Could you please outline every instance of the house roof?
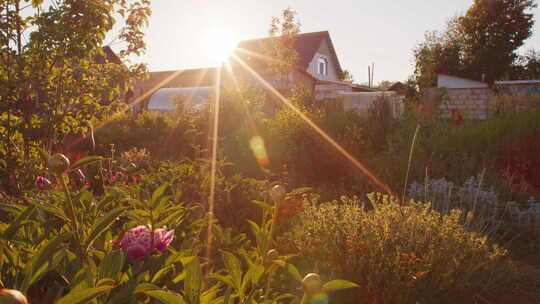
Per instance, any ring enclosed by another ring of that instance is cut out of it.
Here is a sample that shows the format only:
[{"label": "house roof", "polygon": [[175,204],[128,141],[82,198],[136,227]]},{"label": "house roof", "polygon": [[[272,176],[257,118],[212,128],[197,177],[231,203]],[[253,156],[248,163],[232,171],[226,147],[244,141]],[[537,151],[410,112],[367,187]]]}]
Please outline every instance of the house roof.
[{"label": "house roof", "polygon": [[217,68],[203,68],[199,69],[190,69],[166,71],[152,72],[148,73],[149,78],[141,81],[138,85],[143,87],[148,90],[156,90],[162,88],[194,87],[206,87],[215,86],[217,78],[216,77]]},{"label": "house roof", "polygon": [[[343,72],[341,67],[328,31],[322,31],[320,32],[303,33],[296,35],[294,43],[294,48],[298,56],[298,59],[296,64],[297,68],[305,71],[308,67],[314,56],[319,49],[322,42],[326,39],[337,69],[340,76],[341,76]],[[268,42],[280,37],[269,37],[264,38],[240,41],[236,49],[245,50],[257,54],[264,55],[264,49]]]}]

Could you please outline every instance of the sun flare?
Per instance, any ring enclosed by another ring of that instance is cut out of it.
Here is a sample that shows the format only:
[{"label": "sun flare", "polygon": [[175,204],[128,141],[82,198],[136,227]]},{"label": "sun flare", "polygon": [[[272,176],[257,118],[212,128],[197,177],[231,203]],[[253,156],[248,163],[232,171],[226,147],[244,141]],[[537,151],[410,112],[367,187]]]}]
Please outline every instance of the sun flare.
[{"label": "sun flare", "polygon": [[219,64],[225,62],[229,57],[233,51],[236,47],[238,40],[238,38],[234,31],[224,28],[212,28],[203,33],[204,51],[204,55],[208,60],[215,64]]}]

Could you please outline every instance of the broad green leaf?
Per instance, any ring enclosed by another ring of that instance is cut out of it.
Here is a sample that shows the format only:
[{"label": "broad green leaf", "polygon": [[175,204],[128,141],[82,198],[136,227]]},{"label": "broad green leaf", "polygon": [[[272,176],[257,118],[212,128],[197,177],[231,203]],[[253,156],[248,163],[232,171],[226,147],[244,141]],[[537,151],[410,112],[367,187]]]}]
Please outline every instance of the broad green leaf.
[{"label": "broad green leaf", "polygon": [[116,287],[115,286],[106,285],[108,286],[103,286],[92,288],[82,289],[73,291],[69,293],[58,301],[56,304],[80,304],[87,303],[91,300],[104,293]]},{"label": "broad green leaf", "polygon": [[29,286],[30,286],[35,282],[36,282],[40,279],[51,270],[53,270],[63,261],[66,256],[65,250],[64,250],[57,252],[52,258],[46,261],[40,268],[33,272],[33,276],[30,280],[29,282]]},{"label": "broad green leaf", "polygon": [[200,303],[203,304],[208,304],[212,303],[213,300],[216,299],[217,295],[220,290],[220,289],[218,285],[214,285],[213,287],[205,291],[200,297]]},{"label": "broad green leaf", "polygon": [[157,286],[153,284],[149,283],[139,283],[135,289],[135,292],[138,293],[139,293],[152,290],[157,290],[161,289]]},{"label": "broad green leaf", "polygon": [[159,202],[160,198],[164,195],[165,191],[168,189],[169,185],[170,184],[166,183],[162,185],[157,189],[153,192],[151,200],[151,206],[155,206],[154,205]]},{"label": "broad green leaf", "polygon": [[231,276],[234,284],[237,289],[240,289],[242,284],[242,275],[243,277],[242,265],[240,261],[235,255],[231,253],[226,251],[222,251],[222,255],[225,266],[227,270]]},{"label": "broad green leaf", "polygon": [[184,271],[182,272],[171,281],[175,284],[177,284],[182,281],[185,280],[186,276],[186,272]]},{"label": "broad green leaf", "polygon": [[242,288],[245,290],[247,287],[248,282],[250,282],[253,286],[257,286],[258,283],[263,274],[264,274],[265,268],[263,265],[259,264],[250,264],[249,269],[246,274],[243,281]]},{"label": "broad green leaf", "polygon": [[190,304],[199,304],[200,296],[202,289],[202,282],[203,278],[202,269],[198,259],[194,259],[194,260],[187,264],[185,268],[186,276],[184,283],[184,294],[186,295],[187,299]]},{"label": "broad green leaf", "polygon": [[175,294],[167,291],[161,290],[147,290],[149,291],[145,291],[139,292],[159,301],[164,304],[185,304],[186,302],[183,297],[179,294]]},{"label": "broad green leaf", "polygon": [[77,161],[73,164],[70,166],[69,170],[75,170],[83,166],[100,161],[105,160],[106,160],[106,158],[99,156],[88,156]]},{"label": "broad green leaf", "polygon": [[327,282],[323,286],[323,291],[328,292],[340,290],[352,288],[359,287],[359,285],[355,283],[345,280],[335,280]]},{"label": "broad green leaf", "polygon": [[100,286],[111,285],[112,285],[116,283],[115,280],[114,280],[110,278],[106,278],[102,279],[101,278],[98,282],[97,280],[96,287]]},{"label": "broad green leaf", "polygon": [[113,250],[106,255],[102,260],[99,266],[98,279],[103,279],[108,278],[118,280],[125,262],[125,256],[123,252],[119,250]]},{"label": "broad green leaf", "polygon": [[172,266],[164,266],[166,267],[162,267],[152,278],[151,283],[156,283],[170,272],[173,268]]},{"label": "broad green leaf", "polygon": [[254,222],[250,220],[247,220],[247,221],[250,225],[254,234],[256,234],[261,231],[261,228]]},{"label": "broad green leaf", "polygon": [[66,232],[59,235],[40,248],[32,260],[27,265],[27,273],[24,280],[22,284],[22,290],[25,291],[30,285],[35,271],[39,270],[49,257],[53,257],[57,251],[63,249],[61,244],[72,236],[72,232]]},{"label": "broad green leaf", "polygon": [[295,279],[299,282],[300,282],[302,281],[302,277],[297,269],[293,264],[289,263],[287,263],[286,266],[287,271],[292,275],[294,279]]},{"label": "broad green leaf", "polygon": [[21,226],[23,222],[27,220],[32,214],[35,211],[36,207],[32,205],[33,206],[29,206],[21,213],[15,219],[2,234],[2,238],[6,240],[9,240],[13,238]]},{"label": "broad green leaf", "polygon": [[222,282],[231,288],[235,288],[233,281],[230,275],[228,275],[226,276],[215,273],[211,273],[210,275],[209,273],[209,277],[220,281]]},{"label": "broad green leaf", "polygon": [[90,248],[93,243],[102,233],[106,231],[111,224],[115,221],[117,217],[121,215],[126,209],[125,207],[119,207],[110,211],[106,214],[98,219],[94,224],[90,233],[88,237],[87,242],[86,249]]},{"label": "broad green leaf", "polygon": [[64,210],[57,206],[49,204],[50,203],[41,202],[37,202],[29,199],[29,203],[38,208],[48,213],[53,216],[55,216],[63,220],[67,223],[69,219],[65,214]]},{"label": "broad green leaf", "polygon": [[260,207],[265,210],[268,210],[272,208],[273,207],[269,204],[264,202],[253,200],[252,203],[259,206]]}]

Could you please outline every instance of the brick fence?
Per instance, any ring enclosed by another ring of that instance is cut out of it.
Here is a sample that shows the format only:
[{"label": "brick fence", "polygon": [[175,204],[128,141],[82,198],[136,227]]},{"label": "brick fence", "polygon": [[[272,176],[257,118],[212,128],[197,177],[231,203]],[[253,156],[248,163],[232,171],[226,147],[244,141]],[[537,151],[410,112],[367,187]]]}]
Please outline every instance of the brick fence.
[{"label": "brick fence", "polygon": [[486,119],[489,117],[490,109],[490,102],[495,94],[492,89],[486,88],[452,89],[440,89],[434,88],[428,90],[427,99],[429,103],[439,104],[440,116],[444,118],[449,118],[458,113],[465,119]]}]

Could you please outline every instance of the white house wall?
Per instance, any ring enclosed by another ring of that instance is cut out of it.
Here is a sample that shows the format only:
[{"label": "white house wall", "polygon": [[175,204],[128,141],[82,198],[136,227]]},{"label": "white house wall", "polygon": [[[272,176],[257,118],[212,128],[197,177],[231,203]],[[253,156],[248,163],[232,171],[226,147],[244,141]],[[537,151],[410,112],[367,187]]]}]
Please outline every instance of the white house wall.
[{"label": "white house wall", "polygon": [[[316,78],[321,80],[334,81],[339,81],[339,77],[338,72],[336,68],[337,63],[334,60],[329,47],[327,40],[323,40],[319,49],[314,56],[308,67],[307,72]],[[318,58],[323,58],[327,60],[328,64],[328,71],[327,75],[323,75],[318,73]]]}]

